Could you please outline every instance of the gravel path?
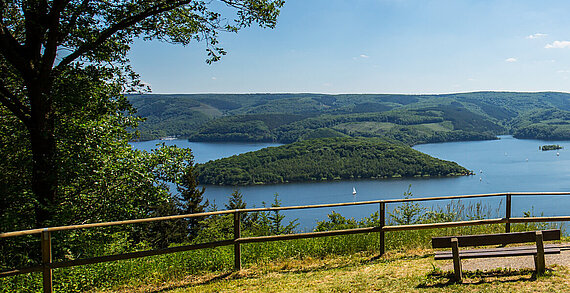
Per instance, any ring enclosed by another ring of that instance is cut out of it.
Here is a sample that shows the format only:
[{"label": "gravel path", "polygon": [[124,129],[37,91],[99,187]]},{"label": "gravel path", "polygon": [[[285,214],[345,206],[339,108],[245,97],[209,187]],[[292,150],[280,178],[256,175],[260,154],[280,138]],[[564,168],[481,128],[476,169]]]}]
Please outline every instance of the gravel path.
[{"label": "gravel path", "polygon": [[[535,269],[533,256],[520,256],[518,257],[504,257],[492,258],[470,259],[465,259],[461,261],[463,271],[473,271],[480,270],[485,271],[500,268],[518,269],[527,268]],[[555,254],[545,255],[545,261],[547,267],[555,264],[570,267],[570,243],[564,243],[559,245],[561,252],[560,254]],[[433,263],[444,271],[448,271],[453,270],[453,264],[452,260],[438,260]]]}]

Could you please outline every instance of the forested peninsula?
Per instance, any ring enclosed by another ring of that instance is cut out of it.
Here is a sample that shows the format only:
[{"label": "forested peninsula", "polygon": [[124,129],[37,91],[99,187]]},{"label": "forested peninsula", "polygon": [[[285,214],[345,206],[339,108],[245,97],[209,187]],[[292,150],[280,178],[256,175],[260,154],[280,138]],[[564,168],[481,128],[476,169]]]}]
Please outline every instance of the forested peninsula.
[{"label": "forested peninsula", "polygon": [[197,165],[195,170],[198,175],[198,179],[201,184],[230,185],[243,185],[285,183],[290,182],[388,178],[430,176],[449,176],[468,175],[472,173],[454,162],[444,161],[419,152],[401,143],[379,138],[327,138],[302,141],[277,147],[266,148],[261,150],[221,159]]},{"label": "forested peninsula", "polygon": [[157,95],[130,95],[129,100],[146,121],[139,125],[140,139],[147,140],[170,136],[205,142],[276,142],[287,143],[324,137],[379,137],[393,139],[409,145],[424,143],[496,139],[497,135],[510,134],[517,138],[527,138],[559,140],[570,139],[570,94],[554,92],[527,93],[519,92],[474,92],[436,95],[354,94],[329,95],[325,94],[197,94]]}]

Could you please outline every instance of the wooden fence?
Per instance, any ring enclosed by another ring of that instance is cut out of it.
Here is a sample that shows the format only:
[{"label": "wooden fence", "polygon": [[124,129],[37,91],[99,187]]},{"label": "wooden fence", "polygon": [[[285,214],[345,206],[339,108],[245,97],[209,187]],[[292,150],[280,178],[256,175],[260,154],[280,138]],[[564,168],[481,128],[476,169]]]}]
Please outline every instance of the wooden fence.
[{"label": "wooden fence", "polygon": [[[380,254],[383,255],[385,251],[385,232],[426,229],[493,224],[505,224],[505,231],[510,232],[510,223],[549,222],[555,222],[570,221],[570,216],[538,217],[511,217],[512,196],[545,196],[570,195],[570,192],[514,192],[512,193],[499,193],[400,199],[364,201],[358,202],[327,204],[265,208],[257,208],[230,210],[191,214],[109,222],[44,228],[2,233],[0,233],[0,239],[11,237],[39,234],[41,239],[42,265],[31,267],[0,272],[0,277],[4,277],[35,272],[43,272],[43,292],[53,292],[52,281],[52,273],[53,269],[77,266],[166,254],[178,252],[232,245],[234,246],[234,270],[241,270],[241,244],[247,243],[277,241],[306,238],[311,238],[376,232],[380,233]],[[233,214],[234,234],[232,239],[213,242],[120,254],[56,262],[52,262],[52,245],[51,236],[53,232],[81,229],[163,221],[186,218],[201,217],[226,214]],[[325,208],[364,205],[372,205],[379,204],[380,225],[375,227],[359,228],[340,230],[253,237],[241,237],[240,215],[245,213],[265,211],[263,212],[303,209]],[[489,197],[504,197],[506,202],[505,217],[501,218],[422,224],[385,226],[386,212],[386,205],[410,202],[415,202],[477,198],[487,198]]]}]

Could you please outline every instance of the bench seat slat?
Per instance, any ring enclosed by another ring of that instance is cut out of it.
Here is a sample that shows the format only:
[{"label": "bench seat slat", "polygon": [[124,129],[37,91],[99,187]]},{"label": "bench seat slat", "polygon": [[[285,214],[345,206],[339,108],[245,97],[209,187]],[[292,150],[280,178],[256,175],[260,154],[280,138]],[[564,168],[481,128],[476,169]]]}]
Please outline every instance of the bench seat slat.
[{"label": "bench seat slat", "polygon": [[[490,234],[474,235],[456,236],[434,237],[432,239],[432,248],[451,248],[451,238],[457,238],[460,247],[473,246],[495,245],[504,244],[524,243],[529,242],[535,242],[536,238],[535,231],[529,232],[520,232],[506,233]],[[559,240],[561,235],[560,229],[554,229],[552,230],[546,230],[542,231],[544,241]]]},{"label": "bench seat slat", "polygon": [[[525,250],[529,249],[533,249],[537,250],[535,245],[527,245],[525,246],[519,246],[499,247],[489,248],[473,249],[471,250],[475,250],[479,252],[494,251],[501,250],[508,251]],[[547,244],[543,246],[545,249],[556,248],[561,247],[557,244]],[[436,254],[443,254],[447,253],[451,254],[451,251],[447,250],[443,251],[436,251]],[[468,250],[462,250],[465,251],[470,251]]]},{"label": "bench seat slat", "polygon": [[[504,248],[490,249],[476,249],[460,251],[459,255],[461,259],[476,258],[502,257],[515,256],[536,255],[537,251],[536,247],[527,247],[508,250]],[[452,253],[448,251],[435,252],[434,260],[452,259],[453,257]],[[545,247],[544,251],[546,255],[547,254],[560,254],[560,248],[556,247]]]}]

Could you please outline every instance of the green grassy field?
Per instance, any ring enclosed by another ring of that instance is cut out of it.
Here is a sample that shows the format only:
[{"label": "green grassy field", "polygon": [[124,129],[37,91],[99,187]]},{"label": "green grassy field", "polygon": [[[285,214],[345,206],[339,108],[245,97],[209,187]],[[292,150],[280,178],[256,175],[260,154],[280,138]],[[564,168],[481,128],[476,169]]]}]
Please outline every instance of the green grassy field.
[{"label": "green grassy field", "polygon": [[380,258],[375,254],[366,252],[343,256],[317,258],[287,259],[275,262],[253,265],[239,272],[208,273],[189,276],[161,284],[147,285],[142,284],[136,287],[128,286],[100,292],[167,292],[171,293],[208,292],[566,292],[570,286],[570,273],[567,268],[559,266],[551,266],[545,275],[537,278],[531,269],[511,270],[498,268],[490,271],[466,272],[463,284],[453,282],[452,273],[439,270],[430,250],[411,250],[405,252],[388,254]]}]

